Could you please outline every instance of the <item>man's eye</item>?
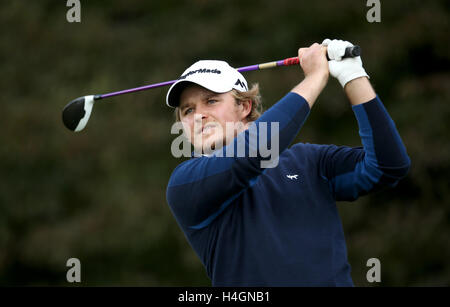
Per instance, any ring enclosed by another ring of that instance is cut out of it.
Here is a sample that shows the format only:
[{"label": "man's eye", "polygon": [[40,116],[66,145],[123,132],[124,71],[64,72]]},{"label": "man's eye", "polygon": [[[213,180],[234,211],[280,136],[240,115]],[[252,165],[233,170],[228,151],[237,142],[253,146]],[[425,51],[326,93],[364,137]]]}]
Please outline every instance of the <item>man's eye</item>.
[{"label": "man's eye", "polygon": [[218,101],[214,99],[210,99],[206,102],[209,104],[212,104]]},{"label": "man's eye", "polygon": [[186,115],[190,113],[191,113],[192,109],[193,108],[189,108],[185,110],[184,114]]}]

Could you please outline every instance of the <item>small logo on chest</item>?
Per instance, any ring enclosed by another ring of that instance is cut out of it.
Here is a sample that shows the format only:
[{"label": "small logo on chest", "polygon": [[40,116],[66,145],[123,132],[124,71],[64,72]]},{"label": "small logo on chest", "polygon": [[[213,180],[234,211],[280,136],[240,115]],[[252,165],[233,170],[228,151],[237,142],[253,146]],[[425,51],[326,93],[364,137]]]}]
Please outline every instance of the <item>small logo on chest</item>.
[{"label": "small logo on chest", "polygon": [[298,174],[294,174],[292,175],[286,175],[286,177],[292,180],[297,180],[298,178]]}]

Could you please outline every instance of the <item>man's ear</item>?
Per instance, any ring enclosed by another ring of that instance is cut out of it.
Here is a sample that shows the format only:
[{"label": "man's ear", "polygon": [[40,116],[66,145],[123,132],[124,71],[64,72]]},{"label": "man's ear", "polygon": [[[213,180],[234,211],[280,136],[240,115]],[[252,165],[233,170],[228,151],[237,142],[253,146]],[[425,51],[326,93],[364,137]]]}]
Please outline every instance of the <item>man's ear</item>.
[{"label": "man's ear", "polygon": [[241,103],[242,108],[241,119],[246,119],[249,114],[251,113],[252,107],[252,100],[250,99],[246,100],[242,100]]}]

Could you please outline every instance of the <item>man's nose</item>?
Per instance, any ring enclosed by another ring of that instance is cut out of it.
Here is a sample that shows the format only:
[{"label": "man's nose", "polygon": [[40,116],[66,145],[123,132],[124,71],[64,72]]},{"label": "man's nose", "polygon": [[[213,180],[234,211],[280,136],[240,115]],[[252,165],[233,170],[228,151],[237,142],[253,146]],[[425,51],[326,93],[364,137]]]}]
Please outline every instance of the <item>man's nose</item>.
[{"label": "man's nose", "polygon": [[199,111],[195,111],[194,117],[194,121],[200,123],[201,123],[208,117],[207,114],[203,113],[202,113]]},{"label": "man's nose", "polygon": [[195,112],[195,116],[196,120],[202,120],[208,117],[208,111],[201,107],[200,108],[196,108]]}]

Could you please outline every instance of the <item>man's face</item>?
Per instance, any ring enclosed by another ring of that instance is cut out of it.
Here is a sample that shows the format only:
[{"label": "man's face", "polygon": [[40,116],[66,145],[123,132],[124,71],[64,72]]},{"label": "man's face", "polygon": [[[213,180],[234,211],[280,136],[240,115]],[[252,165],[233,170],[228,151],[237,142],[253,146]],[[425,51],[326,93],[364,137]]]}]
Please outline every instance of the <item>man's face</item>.
[{"label": "man's face", "polygon": [[247,128],[246,116],[251,112],[251,102],[243,102],[238,105],[235,99],[230,92],[219,94],[208,90],[200,86],[193,84],[185,88],[180,95],[180,102],[179,109],[181,122],[183,123],[185,133],[196,150],[204,153],[208,153],[225,145],[229,142],[239,133]]}]

